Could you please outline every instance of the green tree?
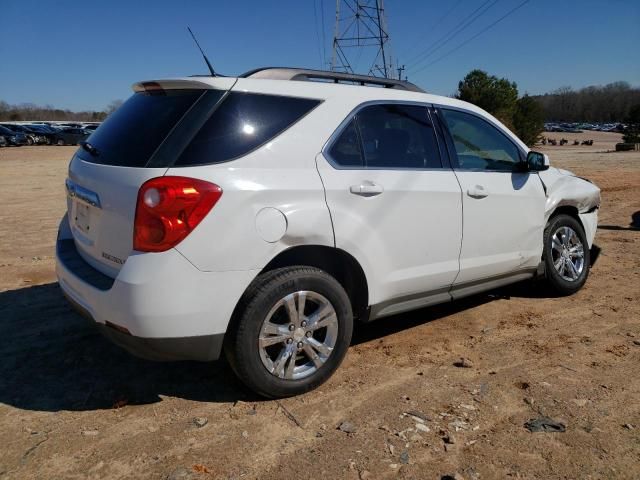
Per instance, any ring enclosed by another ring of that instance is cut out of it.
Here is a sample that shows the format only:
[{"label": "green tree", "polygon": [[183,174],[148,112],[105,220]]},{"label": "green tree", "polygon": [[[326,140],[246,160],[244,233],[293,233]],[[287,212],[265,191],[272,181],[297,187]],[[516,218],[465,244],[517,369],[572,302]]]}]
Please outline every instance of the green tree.
[{"label": "green tree", "polygon": [[463,80],[459,82],[456,98],[472,103],[492,114],[509,127],[513,127],[513,116],[515,112],[518,95],[517,84],[505,78],[500,78],[490,75],[482,70],[476,69],[467,74]]},{"label": "green tree", "polygon": [[526,94],[517,101],[513,121],[514,132],[524,143],[530,146],[535,144],[544,128],[543,115],[543,109],[539,102],[535,99]]}]

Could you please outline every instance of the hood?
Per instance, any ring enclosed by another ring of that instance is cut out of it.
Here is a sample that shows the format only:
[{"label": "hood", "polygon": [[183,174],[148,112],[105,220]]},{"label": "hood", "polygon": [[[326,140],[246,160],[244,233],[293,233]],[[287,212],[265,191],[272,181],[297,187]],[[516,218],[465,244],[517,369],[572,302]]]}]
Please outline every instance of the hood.
[{"label": "hood", "polygon": [[552,167],[547,170],[538,173],[545,187],[546,195],[545,215],[547,219],[558,207],[565,206],[571,206],[576,208],[579,213],[586,213],[594,209],[599,207],[601,199],[600,196],[600,189],[589,180],[579,177],[569,171]]}]

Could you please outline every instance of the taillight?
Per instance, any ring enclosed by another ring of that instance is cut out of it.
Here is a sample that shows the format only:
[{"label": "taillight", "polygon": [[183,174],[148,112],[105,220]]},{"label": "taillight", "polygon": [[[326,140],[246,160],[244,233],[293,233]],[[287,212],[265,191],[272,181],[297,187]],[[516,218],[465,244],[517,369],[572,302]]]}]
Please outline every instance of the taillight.
[{"label": "taillight", "polygon": [[213,207],[222,195],[222,190],[219,186],[209,182],[185,177],[171,176],[150,179],[140,187],[138,194],[135,217],[133,246],[136,251],[155,252],[165,251],[175,246],[187,236],[201,221]]}]

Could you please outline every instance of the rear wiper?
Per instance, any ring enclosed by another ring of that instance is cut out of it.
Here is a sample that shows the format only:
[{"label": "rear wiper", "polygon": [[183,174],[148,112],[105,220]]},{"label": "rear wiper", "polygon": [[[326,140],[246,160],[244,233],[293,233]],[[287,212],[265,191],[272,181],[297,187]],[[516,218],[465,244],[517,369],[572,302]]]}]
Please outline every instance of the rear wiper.
[{"label": "rear wiper", "polygon": [[93,146],[88,142],[84,141],[79,142],[79,143],[84,150],[91,154],[91,155],[96,157],[99,156],[99,151]]}]

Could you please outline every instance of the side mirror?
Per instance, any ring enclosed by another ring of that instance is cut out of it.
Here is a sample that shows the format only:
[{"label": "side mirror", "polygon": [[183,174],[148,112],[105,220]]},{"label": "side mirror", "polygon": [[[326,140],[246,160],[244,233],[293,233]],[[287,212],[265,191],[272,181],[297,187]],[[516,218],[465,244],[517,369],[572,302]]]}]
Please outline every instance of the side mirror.
[{"label": "side mirror", "polygon": [[533,151],[529,151],[527,155],[526,163],[529,171],[543,171],[548,169],[550,165],[549,157],[545,154],[538,152]]}]

